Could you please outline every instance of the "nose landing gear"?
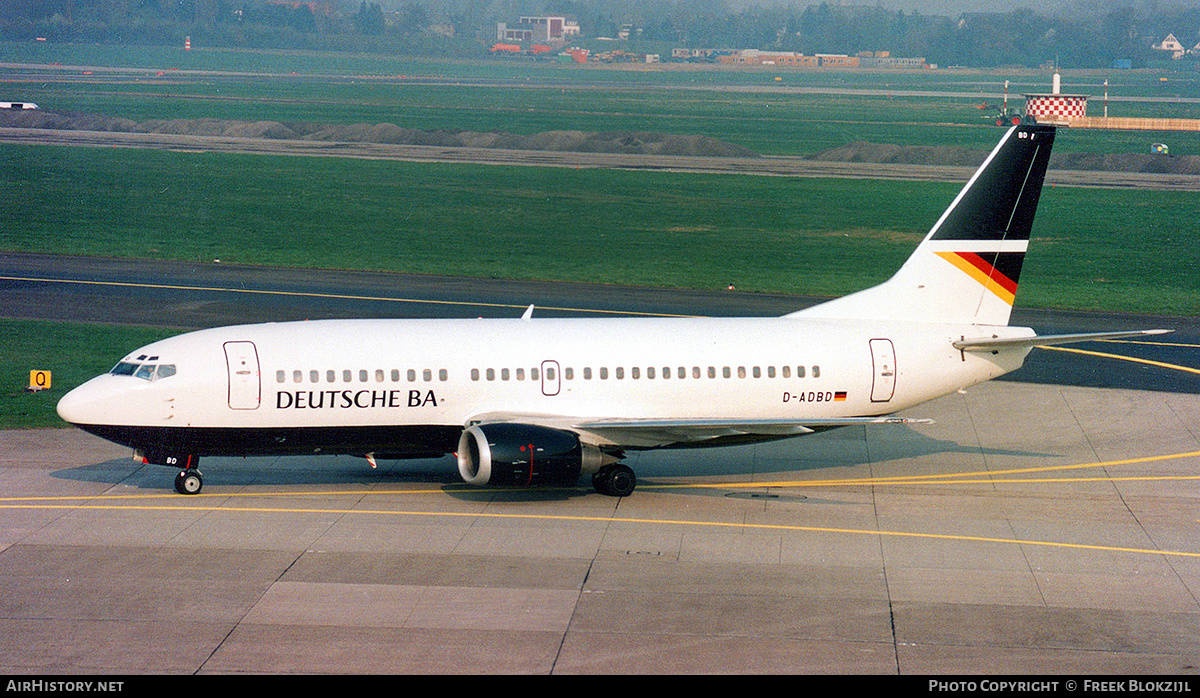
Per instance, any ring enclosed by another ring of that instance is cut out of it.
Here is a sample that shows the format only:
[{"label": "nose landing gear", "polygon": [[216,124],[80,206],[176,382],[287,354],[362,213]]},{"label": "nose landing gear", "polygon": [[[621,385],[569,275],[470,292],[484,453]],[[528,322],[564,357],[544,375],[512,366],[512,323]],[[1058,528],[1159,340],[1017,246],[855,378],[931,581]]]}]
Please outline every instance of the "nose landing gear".
[{"label": "nose landing gear", "polygon": [[175,478],[175,488],[178,493],[187,495],[198,494],[201,490],[203,486],[202,474],[197,468],[190,468],[180,471]]}]

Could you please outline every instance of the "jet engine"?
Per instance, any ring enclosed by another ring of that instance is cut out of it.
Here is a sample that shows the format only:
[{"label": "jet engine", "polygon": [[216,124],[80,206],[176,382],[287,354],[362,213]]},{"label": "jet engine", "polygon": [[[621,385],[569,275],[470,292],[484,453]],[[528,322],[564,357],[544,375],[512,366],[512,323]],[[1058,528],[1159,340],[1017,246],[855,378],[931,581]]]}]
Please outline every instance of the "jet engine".
[{"label": "jet engine", "polygon": [[467,484],[502,486],[573,485],[583,475],[595,475],[603,466],[615,463],[619,458],[602,452],[597,446],[582,443],[576,434],[569,431],[534,425],[514,423],[494,423],[472,426],[466,429],[461,436],[457,453],[459,472]]}]

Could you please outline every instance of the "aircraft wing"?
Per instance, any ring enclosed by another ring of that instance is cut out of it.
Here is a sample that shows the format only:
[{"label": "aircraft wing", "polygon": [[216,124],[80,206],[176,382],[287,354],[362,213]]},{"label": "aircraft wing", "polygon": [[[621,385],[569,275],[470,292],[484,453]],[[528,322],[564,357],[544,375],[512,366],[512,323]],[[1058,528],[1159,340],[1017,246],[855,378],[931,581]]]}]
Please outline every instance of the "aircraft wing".
[{"label": "aircraft wing", "polygon": [[1051,335],[1006,338],[992,336],[992,337],[964,339],[952,342],[956,349],[970,351],[991,351],[1004,348],[1047,346],[1079,342],[1094,341],[1164,334],[1174,330],[1162,329],[1150,330],[1089,333]]},{"label": "aircraft wing", "polygon": [[595,419],[578,422],[572,426],[578,431],[599,435],[614,442],[632,446],[647,442],[657,445],[711,441],[734,441],[743,439],[754,440],[756,436],[767,438],[797,436],[837,427],[865,425],[932,423],[927,419],[913,419],[894,417],[848,417],[822,419],[818,418],[789,421],[762,419]]},{"label": "aircraft wing", "polygon": [[694,444],[709,441],[754,440],[759,437],[778,438],[803,435],[837,427],[863,425],[906,424],[930,424],[932,420],[885,416],[867,417],[815,418],[791,420],[763,419],[592,418],[574,419],[545,415],[490,413],[471,420],[470,424],[498,422],[516,422],[569,430],[581,435],[587,435],[601,445],[613,445],[634,448],[650,448],[676,444]]}]

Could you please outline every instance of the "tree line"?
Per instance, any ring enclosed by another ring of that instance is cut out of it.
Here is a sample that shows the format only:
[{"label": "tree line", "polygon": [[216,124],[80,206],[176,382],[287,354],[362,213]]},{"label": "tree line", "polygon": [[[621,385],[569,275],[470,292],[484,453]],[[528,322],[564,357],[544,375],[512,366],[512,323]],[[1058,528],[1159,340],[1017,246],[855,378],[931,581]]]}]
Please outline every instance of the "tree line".
[{"label": "tree line", "polygon": [[889,51],[893,56],[923,57],[936,64],[987,67],[1006,65],[1034,66],[1053,61],[1067,68],[1103,67],[1118,59],[1128,59],[1136,67],[1162,59],[1150,46],[1172,32],[1188,47],[1200,42],[1200,8],[1122,7],[1089,16],[1069,17],[1045,15],[1026,8],[1004,13],[969,13],[948,17],[869,6],[817,4],[731,9],[725,0],[680,0],[650,3],[627,0],[432,0],[392,3],[343,0],[51,0],[0,0],[0,40],[30,40],[37,37],[60,41],[176,45],[189,35],[198,46],[323,49],[461,56],[486,55],[498,21],[514,24],[520,15],[563,15],[580,23],[583,45],[596,38],[628,34],[632,49],[644,44],[664,52],[672,47],[781,50],[808,54]]}]

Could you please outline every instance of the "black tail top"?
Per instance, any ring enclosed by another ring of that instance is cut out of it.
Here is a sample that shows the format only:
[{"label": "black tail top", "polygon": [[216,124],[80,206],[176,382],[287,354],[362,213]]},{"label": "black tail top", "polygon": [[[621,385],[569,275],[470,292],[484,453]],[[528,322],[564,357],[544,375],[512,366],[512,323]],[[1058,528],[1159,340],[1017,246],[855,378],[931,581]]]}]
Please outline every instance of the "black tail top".
[{"label": "black tail top", "polygon": [[940,221],[930,238],[936,240],[1028,240],[1046,171],[1055,134],[1055,127],[1027,123],[1012,130],[1005,141],[991,155]]}]

